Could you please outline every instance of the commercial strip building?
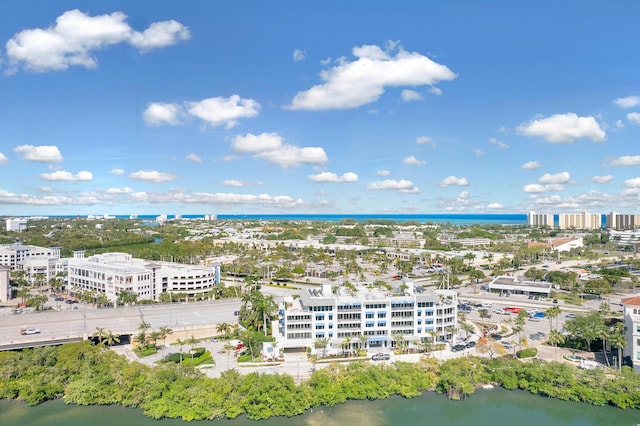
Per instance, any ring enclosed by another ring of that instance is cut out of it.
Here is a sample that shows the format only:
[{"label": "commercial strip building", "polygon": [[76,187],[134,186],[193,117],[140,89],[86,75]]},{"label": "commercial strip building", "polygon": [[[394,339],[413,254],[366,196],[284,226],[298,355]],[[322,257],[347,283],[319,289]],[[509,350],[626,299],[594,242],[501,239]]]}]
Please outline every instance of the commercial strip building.
[{"label": "commercial strip building", "polygon": [[107,253],[85,257],[83,251],[76,251],[73,258],[68,259],[68,283],[69,289],[77,291],[87,291],[104,294],[112,302],[116,301],[120,293],[127,291],[136,293],[138,300],[159,300],[160,295],[164,293],[174,294],[179,293],[185,294],[190,298],[213,297],[213,291],[220,283],[221,270],[219,264],[211,264],[207,266],[186,265],[169,262],[159,262],[137,259],[126,253]]},{"label": "commercial strip building", "polygon": [[285,297],[279,308],[278,324],[273,333],[279,346],[285,349],[313,347],[315,340],[325,339],[334,346],[348,342],[360,347],[390,347],[396,344],[395,335],[402,335],[404,340],[410,342],[423,342],[427,339],[444,342],[452,339],[453,333],[457,326],[457,292],[450,290],[428,290],[407,281],[403,295],[393,295],[387,290],[362,286],[351,288],[339,287],[334,294],[331,284],[325,284],[319,289],[302,289],[299,298]]},{"label": "commercial strip building", "polygon": [[635,296],[623,299],[622,299],[624,318],[626,330],[627,345],[623,348],[623,357],[630,360],[636,370],[640,372],[640,296]]},{"label": "commercial strip building", "polygon": [[488,289],[490,292],[494,292],[502,294],[519,294],[550,297],[552,288],[552,283],[548,282],[527,280],[522,277],[510,276],[498,276],[491,281],[488,285]]}]

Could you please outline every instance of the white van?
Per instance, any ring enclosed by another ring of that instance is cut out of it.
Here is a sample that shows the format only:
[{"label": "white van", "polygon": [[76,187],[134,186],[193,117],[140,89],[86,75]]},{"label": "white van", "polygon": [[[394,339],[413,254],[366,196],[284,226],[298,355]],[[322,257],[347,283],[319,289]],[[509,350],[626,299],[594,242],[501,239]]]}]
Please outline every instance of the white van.
[{"label": "white van", "polygon": [[491,303],[485,303],[487,302],[481,304],[482,308],[487,309],[491,309],[492,307]]}]

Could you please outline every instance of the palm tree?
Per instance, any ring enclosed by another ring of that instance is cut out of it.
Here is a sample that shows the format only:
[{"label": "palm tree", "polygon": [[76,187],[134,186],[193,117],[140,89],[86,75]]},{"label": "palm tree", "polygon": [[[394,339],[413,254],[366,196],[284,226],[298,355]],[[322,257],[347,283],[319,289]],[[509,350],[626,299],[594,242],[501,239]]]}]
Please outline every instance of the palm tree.
[{"label": "palm tree", "polygon": [[231,351],[235,350],[235,346],[231,345],[230,343],[226,343],[223,348],[227,353],[227,358],[228,358],[227,362],[229,365],[229,358]]},{"label": "palm tree", "polygon": [[160,336],[163,340],[163,345],[166,346],[166,337],[174,332],[173,331],[173,330],[167,326],[165,325],[164,325],[159,328]]},{"label": "palm tree", "polygon": [[267,319],[271,319],[277,310],[278,306],[271,295],[263,297],[261,306],[263,321],[263,332],[266,336],[268,332],[267,323]]},{"label": "palm tree", "polygon": [[99,343],[102,343],[106,335],[104,328],[100,327],[96,327],[96,331],[94,332],[92,336],[98,338]]},{"label": "palm tree", "polygon": [[195,338],[193,334],[192,334],[190,338],[185,342],[189,345],[190,345],[190,350],[193,360],[193,347],[199,343],[199,340]]},{"label": "palm tree", "polygon": [[140,332],[133,338],[134,342],[138,343],[141,346],[146,346],[148,342],[147,339],[146,333],[142,332]]},{"label": "palm tree", "polygon": [[162,334],[159,330],[155,330],[151,332],[150,331],[148,338],[152,341],[154,346],[156,346],[158,340],[162,338]]},{"label": "palm tree", "polygon": [[216,327],[216,332],[220,334],[226,335],[228,332],[230,328],[229,324],[225,322],[221,323],[219,323]]},{"label": "palm tree", "polygon": [[609,338],[611,345],[616,347],[618,350],[618,369],[621,369],[622,363],[622,349],[627,345],[627,339],[625,334],[626,328],[623,322],[617,322],[614,326]]},{"label": "palm tree", "polygon": [[552,329],[549,333],[548,338],[548,343],[552,344],[554,347],[554,356],[556,362],[557,360],[557,346],[565,341],[565,337],[560,331],[556,329]]},{"label": "palm tree", "polygon": [[118,343],[120,343],[120,335],[109,330],[105,336],[104,341],[105,344],[110,347]]},{"label": "palm tree", "polygon": [[464,331],[466,333],[466,337],[467,341],[469,337],[469,333],[470,333],[474,331],[474,327],[472,324],[465,322],[461,322],[460,325],[460,329]]},{"label": "palm tree", "polygon": [[545,310],[545,315],[549,320],[549,328],[551,332],[552,326],[552,321],[555,317],[556,319],[556,329],[557,327],[557,319],[561,313],[562,311],[560,307],[556,306],[552,306]]},{"label": "palm tree", "polygon": [[329,342],[327,338],[319,338],[314,341],[314,345],[315,349],[323,349],[323,358],[325,357],[326,353],[326,348]]},{"label": "palm tree", "polygon": [[186,342],[179,338],[177,339],[176,339],[175,343],[179,345],[180,349],[180,364],[182,364],[183,354],[183,347],[185,343]]},{"label": "palm tree", "polygon": [[138,330],[140,330],[143,332],[147,332],[145,331],[152,327],[150,323],[143,320],[142,320],[138,327]]}]

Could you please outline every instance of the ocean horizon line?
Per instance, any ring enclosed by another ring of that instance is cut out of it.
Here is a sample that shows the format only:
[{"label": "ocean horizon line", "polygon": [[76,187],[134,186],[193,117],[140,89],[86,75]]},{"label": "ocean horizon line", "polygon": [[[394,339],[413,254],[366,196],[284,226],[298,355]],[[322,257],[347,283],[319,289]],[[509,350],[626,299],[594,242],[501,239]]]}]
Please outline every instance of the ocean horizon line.
[{"label": "ocean horizon line", "polygon": [[439,223],[468,224],[494,224],[517,225],[527,223],[527,213],[510,213],[506,214],[492,213],[426,213],[422,214],[412,213],[354,213],[350,214],[342,213],[324,213],[320,214],[308,213],[286,213],[284,214],[151,214],[111,215],[107,214],[97,215],[92,214],[84,215],[15,216],[12,217],[45,217],[53,219],[126,219],[149,220],[156,221],[159,217],[168,220],[185,219],[243,220],[252,220],[331,221],[336,222],[351,219],[361,222],[367,221],[386,220],[401,222]]}]

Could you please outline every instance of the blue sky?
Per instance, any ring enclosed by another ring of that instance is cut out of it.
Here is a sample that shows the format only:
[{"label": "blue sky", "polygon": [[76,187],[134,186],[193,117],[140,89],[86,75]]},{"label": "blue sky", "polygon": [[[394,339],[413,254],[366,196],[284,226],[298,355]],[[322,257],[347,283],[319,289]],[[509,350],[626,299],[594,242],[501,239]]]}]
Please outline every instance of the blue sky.
[{"label": "blue sky", "polygon": [[0,19],[0,215],[344,213],[504,213],[545,212],[640,213],[640,3],[631,1],[540,1],[536,2],[472,1],[322,1],[185,1],[124,2],[28,1],[5,4]]}]

